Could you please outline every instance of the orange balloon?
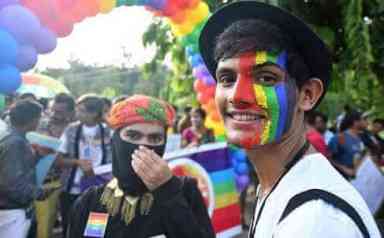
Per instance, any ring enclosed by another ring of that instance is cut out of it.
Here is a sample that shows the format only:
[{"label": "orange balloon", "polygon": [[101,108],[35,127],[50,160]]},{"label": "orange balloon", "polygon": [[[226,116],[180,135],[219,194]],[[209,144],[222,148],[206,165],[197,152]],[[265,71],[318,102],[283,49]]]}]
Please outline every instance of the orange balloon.
[{"label": "orange balloon", "polygon": [[207,104],[207,111],[210,112],[216,110],[216,104],[214,99],[211,99]]},{"label": "orange balloon", "polygon": [[217,110],[213,111],[210,115],[210,116],[213,121],[217,122],[221,120],[221,117]]}]

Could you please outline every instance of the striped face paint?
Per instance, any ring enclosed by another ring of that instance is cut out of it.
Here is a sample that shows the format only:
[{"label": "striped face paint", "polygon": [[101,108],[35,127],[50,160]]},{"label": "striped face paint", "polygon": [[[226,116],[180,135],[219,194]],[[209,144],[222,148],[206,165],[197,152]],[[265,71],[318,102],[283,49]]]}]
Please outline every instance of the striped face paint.
[{"label": "striped face paint", "polygon": [[[287,73],[287,55],[285,51],[278,53],[261,51],[254,53],[248,53],[241,55],[239,60],[240,78],[237,80],[243,80],[239,84],[244,85],[243,88],[237,89],[242,92],[247,92],[251,95],[241,95],[248,98],[248,102],[252,97],[255,104],[251,106],[266,115],[266,118],[259,120],[261,121],[252,135],[242,139],[241,144],[244,148],[252,148],[256,145],[263,145],[274,142],[280,139],[283,135],[290,128],[296,97],[296,89],[294,80],[288,80],[288,74],[286,73],[284,80],[278,81],[272,85],[268,85],[257,81],[253,73],[256,65],[271,64],[276,66]],[[253,87],[250,91],[248,87]]]}]

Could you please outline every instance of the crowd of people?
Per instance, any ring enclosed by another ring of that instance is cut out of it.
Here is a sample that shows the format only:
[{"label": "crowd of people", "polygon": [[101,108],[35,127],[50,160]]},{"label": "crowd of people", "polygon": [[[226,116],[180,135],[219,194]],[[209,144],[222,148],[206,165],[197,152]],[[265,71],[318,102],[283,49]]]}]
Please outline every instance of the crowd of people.
[{"label": "crowd of people", "polygon": [[[126,202],[135,208],[145,206],[155,212],[150,221],[156,227],[146,230],[147,235],[136,229],[138,225],[144,226],[148,223],[147,219],[148,211],[139,215],[126,232],[138,231],[138,237],[146,237],[151,234],[167,233],[169,237],[214,237],[212,227],[200,193],[194,180],[174,178],[165,162],[158,163],[164,153],[166,138],[170,128],[180,123],[175,120],[175,113],[172,106],[162,101],[142,95],[120,97],[113,101],[90,94],[81,96],[76,100],[68,94],[58,94],[45,107],[34,95],[29,93],[18,96],[2,113],[7,128],[1,132],[0,149],[0,237],[37,237],[41,238],[53,236],[53,228],[59,224],[62,228],[62,237],[81,237],[86,226],[91,204],[94,212],[101,211],[117,215],[118,219],[114,220],[117,226],[129,225],[135,216],[128,208],[119,212],[117,206]],[[214,141],[213,133],[204,127],[204,110],[195,107],[191,112],[191,126],[184,129],[183,136],[187,141],[186,146],[195,146]],[[44,181],[42,189],[36,185],[35,165],[43,156],[55,153],[55,162]],[[26,134],[33,131],[59,139],[59,145],[56,151],[29,142],[26,138]],[[113,164],[112,172],[114,177],[113,181],[98,181],[103,187],[97,190],[89,190],[98,178],[94,172],[95,168],[109,163]],[[107,229],[105,237],[119,237],[126,234]],[[134,158],[143,163],[143,168],[134,166]],[[188,207],[184,207],[186,199],[193,208],[193,213]],[[158,162],[151,164],[158,167],[150,168],[146,164],[154,161]],[[123,199],[115,204],[110,203],[118,198]],[[150,177],[146,180],[148,175],[156,176],[157,172],[159,177]],[[157,111],[152,108],[164,107]],[[169,224],[162,226],[167,219]],[[160,166],[161,170],[153,172]]]},{"label": "crowd of people", "polygon": [[[330,80],[330,56],[324,44],[308,26],[292,15],[276,7],[254,1],[240,1],[228,5],[212,15],[204,27],[200,37],[200,51],[205,64],[217,82],[215,96],[216,104],[224,123],[228,142],[244,149],[258,180],[258,186],[252,184],[245,192],[245,201],[252,204],[245,211],[254,218],[249,223],[249,238],[280,237],[380,237],[378,226],[363,199],[347,181],[354,178],[363,158],[367,156],[380,166],[384,161],[383,119],[374,118],[348,106],[337,119],[334,127],[330,127],[326,114],[313,111],[323,98]],[[181,134],[181,148],[195,147],[216,141],[213,131],[205,126],[206,113],[203,109],[186,107],[180,117],[169,103],[144,95],[122,96],[111,101],[92,94],[83,95],[77,99],[67,94],[58,94],[52,100],[38,99],[32,94],[23,94],[12,100],[2,114],[0,137],[0,237],[31,238],[48,238],[53,236],[53,228],[59,225],[65,238],[93,237],[152,237],[161,235],[171,238],[210,238],[216,236],[195,179],[174,176],[163,157],[169,132]],[[35,165],[44,157],[54,153],[54,163],[41,186],[37,185]],[[58,139],[57,149],[48,148],[38,144],[31,144],[27,138],[28,132],[36,132]],[[95,173],[95,168],[112,163],[112,180],[106,180]]]}]

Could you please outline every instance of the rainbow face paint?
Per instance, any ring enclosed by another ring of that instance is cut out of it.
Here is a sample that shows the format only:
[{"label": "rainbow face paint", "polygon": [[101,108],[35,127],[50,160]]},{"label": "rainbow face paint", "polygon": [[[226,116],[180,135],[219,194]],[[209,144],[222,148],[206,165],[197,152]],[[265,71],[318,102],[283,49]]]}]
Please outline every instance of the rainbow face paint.
[{"label": "rainbow face paint", "polygon": [[[240,129],[244,132],[240,137],[240,146],[250,149],[257,145],[263,145],[277,141],[287,132],[290,127],[296,98],[296,88],[294,80],[288,80],[287,67],[287,55],[285,51],[279,53],[262,51],[260,52],[243,54],[239,57],[237,74],[238,74],[236,85],[234,89],[233,103],[235,107],[246,104],[248,107],[244,108],[243,105],[241,109],[259,115],[263,115],[262,119],[256,119],[252,125],[246,126]],[[258,82],[254,73],[256,66],[265,65],[277,66],[285,74],[283,79],[273,83]]]}]

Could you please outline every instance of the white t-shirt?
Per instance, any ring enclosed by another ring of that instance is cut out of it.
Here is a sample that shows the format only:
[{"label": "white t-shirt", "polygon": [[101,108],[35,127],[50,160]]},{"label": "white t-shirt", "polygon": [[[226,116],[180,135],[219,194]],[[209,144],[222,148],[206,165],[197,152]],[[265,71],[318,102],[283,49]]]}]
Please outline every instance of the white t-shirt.
[{"label": "white t-shirt", "polygon": [[[86,125],[82,125],[82,137],[85,140],[80,140],[79,145],[79,159],[92,160],[93,169],[94,168],[101,165],[102,161],[102,144],[100,139],[95,138],[99,129],[98,125],[91,127],[87,127]],[[72,194],[80,194],[81,190],[80,189],[80,182],[83,175],[83,172],[79,167],[76,171],[75,177],[70,192]],[[60,147],[59,145],[58,151],[62,153],[68,153],[67,149],[68,145],[67,146],[68,141],[67,137],[64,132],[60,139],[61,141]]]},{"label": "white t-shirt", "polygon": [[7,125],[4,121],[0,119],[0,138],[1,136],[1,135],[7,131]]},{"label": "white t-shirt", "polygon": [[[278,222],[290,199],[295,195],[310,189],[322,189],[338,196],[354,207],[361,217],[370,234],[370,238],[381,238],[380,234],[376,224],[365,202],[358,192],[353,188],[351,184],[341,177],[324,156],[319,153],[306,156],[295,165],[282,179],[276,188],[271,194],[267,200],[259,221],[257,225],[254,238],[292,238],[296,237],[305,238],[361,238],[363,237],[359,229],[350,217],[340,210],[321,200],[309,201],[291,212],[279,225]],[[255,216],[259,213],[261,202],[257,206]]]}]

